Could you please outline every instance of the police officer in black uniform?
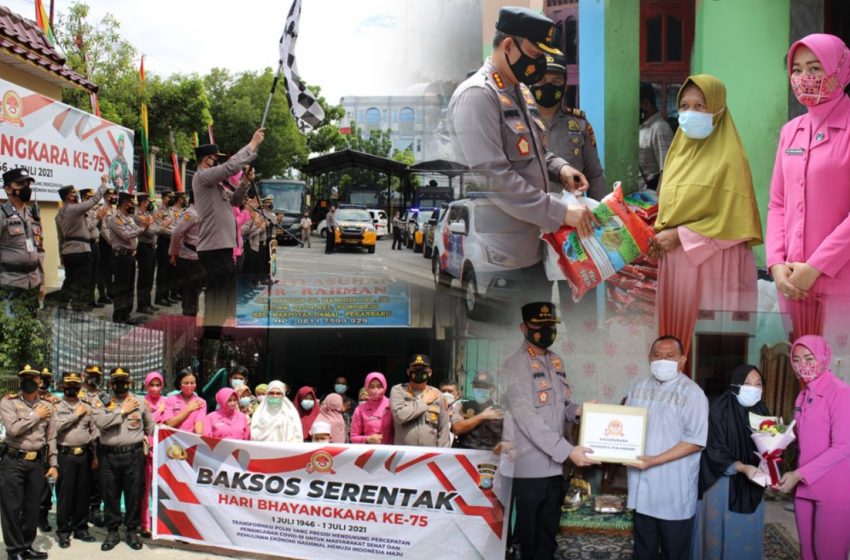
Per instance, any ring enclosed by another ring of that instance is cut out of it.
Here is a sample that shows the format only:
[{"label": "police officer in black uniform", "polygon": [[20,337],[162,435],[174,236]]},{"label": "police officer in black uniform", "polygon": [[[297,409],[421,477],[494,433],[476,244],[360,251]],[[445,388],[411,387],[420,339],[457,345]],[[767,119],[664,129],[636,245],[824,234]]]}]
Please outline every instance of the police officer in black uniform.
[{"label": "police officer in black uniform", "polygon": [[[40,373],[27,365],[18,374],[21,390],[20,394],[11,394],[0,400],[0,419],[7,429],[5,455],[0,463],[0,514],[3,537],[9,560],[46,559],[49,554],[33,550],[32,545],[37,533],[39,504],[47,477],[57,478],[56,430],[53,405],[38,396]],[[43,466],[46,460],[50,467],[46,473]]]},{"label": "police officer in black uniform", "polygon": [[494,403],[495,384],[491,375],[484,370],[476,374],[472,382],[473,398],[461,400],[454,406],[451,421],[451,430],[456,437],[452,447],[471,449],[492,450],[501,442],[503,412],[501,408]]}]

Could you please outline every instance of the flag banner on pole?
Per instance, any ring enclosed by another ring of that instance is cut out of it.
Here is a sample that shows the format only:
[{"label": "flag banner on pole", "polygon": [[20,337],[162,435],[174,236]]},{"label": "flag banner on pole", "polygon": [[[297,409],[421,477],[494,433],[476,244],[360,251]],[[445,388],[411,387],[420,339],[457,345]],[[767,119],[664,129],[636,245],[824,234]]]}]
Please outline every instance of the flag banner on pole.
[{"label": "flag banner on pole", "polygon": [[173,169],[175,188],[176,192],[184,192],[184,187],[182,181],[182,176],[179,164],[179,158],[175,151],[176,143],[173,130],[169,129],[169,137],[172,148],[171,157]]},{"label": "flag banner on pole", "polygon": [[151,198],[154,198],[155,192],[154,173],[150,166],[149,128],[148,123],[148,113],[146,103],[144,97],[145,89],[144,56],[142,56],[140,66],[139,76],[140,80],[140,88],[142,100],[141,103],[141,125],[140,142],[142,147],[144,179],[143,188],[147,191]]},{"label": "flag banner on pole", "polygon": [[44,33],[50,45],[55,46],[57,42],[50,24],[50,20],[41,0],[35,0],[36,20],[36,24]]},{"label": "flag banner on pole", "polygon": [[284,85],[291,112],[301,133],[308,132],[317,127],[325,117],[324,112],[317,100],[301,79],[296,64],[294,51],[298,33],[298,28],[301,10],[301,0],[294,0],[288,16],[284,30],[280,40],[280,61],[284,78]]},{"label": "flag banner on pole", "polygon": [[501,475],[498,456],[488,451],[381,445],[299,443],[287,444],[209,438],[160,425],[156,426],[154,458],[154,538],[309,560],[357,560],[459,558],[466,560],[504,558],[510,485]]}]

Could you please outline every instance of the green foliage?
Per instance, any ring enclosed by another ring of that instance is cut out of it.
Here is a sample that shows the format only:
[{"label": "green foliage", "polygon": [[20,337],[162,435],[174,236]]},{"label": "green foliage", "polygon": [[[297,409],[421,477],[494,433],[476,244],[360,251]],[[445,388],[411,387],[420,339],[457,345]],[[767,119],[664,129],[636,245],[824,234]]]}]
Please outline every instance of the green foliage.
[{"label": "green foliage", "polygon": [[32,311],[35,305],[34,299],[35,295],[24,294],[9,302],[10,307],[9,312],[0,313],[0,371],[17,372],[27,363],[35,367],[46,365],[45,361],[49,354],[49,338],[45,324]]}]

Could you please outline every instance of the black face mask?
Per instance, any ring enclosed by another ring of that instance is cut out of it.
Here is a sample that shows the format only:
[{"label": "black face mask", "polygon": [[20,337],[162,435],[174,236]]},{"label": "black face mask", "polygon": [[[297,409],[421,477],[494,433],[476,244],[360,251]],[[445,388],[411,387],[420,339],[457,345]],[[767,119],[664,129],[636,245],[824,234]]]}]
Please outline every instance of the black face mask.
[{"label": "black face mask", "polygon": [[25,186],[19,189],[13,189],[12,192],[16,198],[18,198],[22,202],[30,202],[32,194],[32,189],[30,185]]},{"label": "black face mask", "polygon": [[131,206],[127,208],[127,215],[133,215],[135,212],[135,208]]},{"label": "black face mask", "polygon": [[169,198],[166,203],[166,206],[170,208],[171,207],[173,207],[176,202],[176,199],[173,198]]},{"label": "black face mask", "polygon": [[34,379],[28,377],[24,377],[20,382],[20,386],[22,393],[27,394],[31,394],[37,391],[39,386],[38,382]]},{"label": "black face mask", "polygon": [[129,390],[129,387],[127,383],[123,381],[119,382],[112,383],[113,390],[116,395],[121,396],[127,394]]},{"label": "black face mask", "polygon": [[48,380],[42,380],[40,387],[41,391],[49,391],[50,387],[50,381]]},{"label": "black face mask", "polygon": [[100,382],[100,378],[98,376],[95,376],[87,378],[86,383],[88,385],[92,387],[97,388]]},{"label": "black face mask", "polygon": [[544,54],[534,59],[523,52],[518,42],[515,44],[520,54],[519,58],[515,63],[510,63],[507,53],[505,53],[506,62],[509,64],[512,72],[518,81],[527,85],[531,85],[540,81],[545,75],[547,66]]},{"label": "black face mask", "polygon": [[113,205],[117,203],[117,198],[113,197],[111,197],[107,199],[107,203],[111,205]]},{"label": "black face mask", "polygon": [[412,369],[408,371],[408,377],[411,382],[416,383],[423,383],[427,382],[431,374],[429,369],[425,368],[421,368],[417,367]]},{"label": "black face mask", "polygon": [[563,86],[559,86],[549,83],[547,83],[540,86],[533,86],[530,88],[537,104],[543,107],[548,108],[556,106],[561,100],[563,96]]},{"label": "black face mask", "polygon": [[551,326],[545,326],[535,330],[528,327],[525,337],[528,342],[540,348],[547,348],[553,344],[557,335],[557,327],[549,325]]},{"label": "black face mask", "polygon": [[72,398],[76,398],[77,397],[80,390],[80,387],[74,386],[73,387],[69,387],[64,389],[64,392],[65,396]]}]

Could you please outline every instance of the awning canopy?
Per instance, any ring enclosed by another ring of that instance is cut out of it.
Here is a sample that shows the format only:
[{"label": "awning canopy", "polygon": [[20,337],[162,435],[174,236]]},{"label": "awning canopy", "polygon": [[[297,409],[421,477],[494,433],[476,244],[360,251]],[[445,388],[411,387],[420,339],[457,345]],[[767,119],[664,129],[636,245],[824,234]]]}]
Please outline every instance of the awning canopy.
[{"label": "awning canopy", "polygon": [[422,173],[427,172],[439,173],[451,177],[459,176],[469,171],[469,167],[454,161],[441,159],[436,159],[418,163],[409,167],[409,171]]},{"label": "awning canopy", "polygon": [[319,175],[333,171],[339,171],[349,168],[361,168],[383,173],[387,173],[402,176],[408,173],[408,167],[405,163],[387,158],[349,149],[311,158],[306,165],[301,168],[302,172],[308,175]]}]

